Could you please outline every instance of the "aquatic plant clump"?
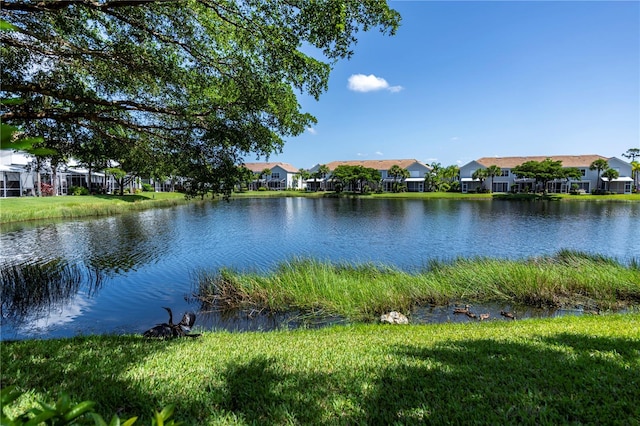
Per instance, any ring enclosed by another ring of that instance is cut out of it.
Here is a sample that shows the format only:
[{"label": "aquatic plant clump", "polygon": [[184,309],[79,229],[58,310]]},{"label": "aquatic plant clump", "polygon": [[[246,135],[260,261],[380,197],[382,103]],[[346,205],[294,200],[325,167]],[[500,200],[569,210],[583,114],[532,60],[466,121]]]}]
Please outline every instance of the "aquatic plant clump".
[{"label": "aquatic plant clump", "polygon": [[425,268],[416,272],[408,272],[383,265],[366,264],[360,265],[338,264],[310,259],[295,259],[281,264],[269,273],[241,273],[225,269],[215,273],[203,272],[198,276],[196,297],[214,309],[263,309],[275,311],[294,310],[304,312],[320,311],[326,314],[342,316],[354,320],[370,320],[389,310],[408,310],[419,305],[445,305],[454,301],[467,300],[477,302],[504,302],[540,308],[555,308],[578,303],[595,306],[599,309],[616,309],[624,306],[640,304],[640,272],[636,261],[627,266],[607,257],[563,249],[555,255],[517,260],[484,258],[456,259],[452,261],[430,261]]}]

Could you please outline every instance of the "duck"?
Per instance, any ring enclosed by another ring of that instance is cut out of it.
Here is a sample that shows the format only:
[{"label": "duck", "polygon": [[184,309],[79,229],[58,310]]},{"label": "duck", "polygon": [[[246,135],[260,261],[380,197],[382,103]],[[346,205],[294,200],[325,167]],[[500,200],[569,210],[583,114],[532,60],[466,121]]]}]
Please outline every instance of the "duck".
[{"label": "duck", "polygon": [[476,314],[469,311],[469,312],[466,313],[467,316],[472,319],[477,319],[477,315]]},{"label": "duck", "polygon": [[168,323],[160,323],[143,333],[143,337],[161,338],[186,337],[199,337],[201,334],[190,334],[191,329],[195,323],[196,317],[195,313],[191,312],[186,312],[178,324],[174,324],[172,310],[167,307],[162,307],[169,313],[169,319]]},{"label": "duck", "polygon": [[455,314],[469,314],[470,305],[466,304],[464,308],[455,308],[453,312]]},{"label": "duck", "polygon": [[502,311],[501,310],[500,314],[505,317],[510,319],[514,319],[515,320],[516,318],[514,314],[510,312]]},{"label": "duck", "polygon": [[490,318],[490,313],[484,313],[479,315],[479,320],[482,321],[487,319]]}]

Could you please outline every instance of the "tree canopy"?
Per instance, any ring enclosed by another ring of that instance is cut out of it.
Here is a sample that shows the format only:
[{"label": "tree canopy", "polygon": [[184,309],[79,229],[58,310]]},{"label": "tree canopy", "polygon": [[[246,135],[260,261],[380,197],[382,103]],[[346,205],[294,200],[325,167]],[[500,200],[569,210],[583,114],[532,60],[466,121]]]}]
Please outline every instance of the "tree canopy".
[{"label": "tree canopy", "polygon": [[335,62],[352,56],[358,32],[377,28],[384,33],[394,35],[401,17],[383,1],[354,1],[166,0],[119,0],[37,1],[2,0],[0,4],[3,26],[11,31],[0,31],[2,62],[2,122],[18,126],[27,135],[44,138],[43,145],[79,156],[83,148],[99,145],[98,151],[107,156],[117,147],[152,151],[157,162],[163,156],[185,176],[211,179],[226,189],[224,174],[234,171],[246,155],[265,156],[281,151],[286,138],[300,134],[317,119],[302,110],[296,96],[307,93],[317,99],[328,87],[329,73]]},{"label": "tree canopy", "polygon": [[511,169],[512,173],[521,178],[526,178],[535,179],[536,183],[541,183],[544,193],[547,189],[547,183],[555,180],[572,178],[577,179],[581,179],[581,174],[579,170],[575,168],[563,168],[561,160],[555,161],[548,158],[543,161],[528,161]]}]

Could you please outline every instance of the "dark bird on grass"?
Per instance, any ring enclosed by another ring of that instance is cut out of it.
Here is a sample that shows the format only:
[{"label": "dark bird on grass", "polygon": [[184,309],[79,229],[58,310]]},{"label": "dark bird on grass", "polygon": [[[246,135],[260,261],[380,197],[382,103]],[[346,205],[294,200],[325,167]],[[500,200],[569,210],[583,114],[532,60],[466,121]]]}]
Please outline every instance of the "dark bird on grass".
[{"label": "dark bird on grass", "polygon": [[514,314],[510,312],[502,311],[501,310],[500,314],[505,317],[509,319],[516,319]]},{"label": "dark bird on grass", "polygon": [[490,313],[483,313],[485,314],[480,314],[479,316],[479,320],[482,321],[487,319],[490,318]]},{"label": "dark bird on grass", "polygon": [[466,304],[464,308],[460,308],[460,307],[454,309],[453,313],[456,314],[469,314],[469,311],[470,305]]},{"label": "dark bird on grass", "polygon": [[201,334],[189,334],[193,325],[195,324],[196,316],[193,312],[188,312],[184,314],[181,320],[178,324],[173,324],[173,315],[171,309],[167,307],[163,307],[169,313],[169,319],[168,323],[159,324],[144,332],[143,337],[167,338],[180,337],[197,337]]}]

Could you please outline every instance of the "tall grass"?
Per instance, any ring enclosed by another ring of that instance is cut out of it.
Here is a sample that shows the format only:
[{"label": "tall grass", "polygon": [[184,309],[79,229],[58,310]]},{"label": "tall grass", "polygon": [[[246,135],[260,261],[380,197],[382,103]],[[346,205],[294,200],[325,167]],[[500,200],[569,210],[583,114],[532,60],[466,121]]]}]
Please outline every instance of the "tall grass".
[{"label": "tall grass", "polygon": [[370,320],[384,311],[399,310],[408,311],[416,305],[424,304],[441,305],[454,301],[503,302],[539,307],[559,307],[567,304],[587,301],[603,309],[615,308],[622,305],[640,303],[640,272],[635,261],[628,266],[602,256],[570,251],[562,251],[553,256],[516,260],[483,258],[459,259],[448,262],[431,261],[424,269],[412,273],[382,265],[369,264],[357,265],[324,262],[312,259],[298,259],[280,264],[276,269],[268,273],[238,272],[227,269],[216,272],[201,272],[197,278],[199,298],[220,310],[249,308],[276,311],[292,310],[306,312],[321,311],[326,314],[343,316],[355,320]]}]

